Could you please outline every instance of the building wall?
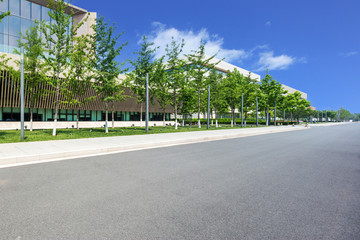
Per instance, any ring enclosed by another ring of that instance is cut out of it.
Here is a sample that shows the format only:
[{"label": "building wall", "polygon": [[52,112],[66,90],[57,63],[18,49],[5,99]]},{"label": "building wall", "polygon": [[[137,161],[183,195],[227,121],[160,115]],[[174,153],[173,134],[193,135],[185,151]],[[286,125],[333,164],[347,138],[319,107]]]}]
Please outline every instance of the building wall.
[{"label": "building wall", "polygon": [[[76,121],[76,113],[79,109],[81,114],[80,118],[84,120],[99,121],[104,119],[105,103],[97,95],[94,89],[90,85],[84,96],[78,98],[82,100],[86,97],[95,97],[94,100],[88,102],[80,106],[76,106],[64,103],[66,102],[65,94],[61,94],[59,99],[60,103],[59,120],[64,121]],[[3,70],[0,74],[0,120],[3,121],[17,119],[20,111],[20,82],[18,78],[11,76],[9,72]],[[33,91],[41,94],[34,103],[35,113],[34,120],[43,121],[48,121],[53,120],[55,104],[55,88],[44,82]],[[117,119],[123,121],[133,121],[140,120],[140,112],[141,106],[137,102],[136,95],[133,94],[129,88],[125,88],[124,95],[128,96],[125,101],[110,103],[110,110],[116,111]],[[153,104],[149,104],[150,119],[162,120],[162,111],[155,98]],[[25,115],[28,116],[29,110],[31,103],[31,94],[26,76],[25,74]],[[172,107],[168,106],[165,111],[168,120],[172,111]],[[145,104],[143,104],[142,112],[145,112]]]},{"label": "building wall", "polygon": [[293,88],[286,85],[282,84],[282,87],[286,90],[288,91],[288,95],[290,93],[295,93],[297,91],[301,93],[301,98],[306,99],[307,99],[307,93],[303,92]]}]

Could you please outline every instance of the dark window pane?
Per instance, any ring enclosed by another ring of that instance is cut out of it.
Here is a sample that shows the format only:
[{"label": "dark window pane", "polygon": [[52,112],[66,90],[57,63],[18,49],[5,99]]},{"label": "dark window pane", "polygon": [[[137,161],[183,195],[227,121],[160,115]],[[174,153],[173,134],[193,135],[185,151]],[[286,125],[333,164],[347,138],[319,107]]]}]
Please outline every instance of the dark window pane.
[{"label": "dark window pane", "polygon": [[10,0],[9,3],[9,10],[10,10],[12,15],[20,16],[20,0]]},{"label": "dark window pane", "polygon": [[0,34],[0,52],[8,52],[8,35],[2,34]]},{"label": "dark window pane", "polygon": [[21,17],[25,18],[30,19],[30,17],[31,3],[29,1],[25,0],[21,0]]},{"label": "dark window pane", "polygon": [[16,36],[20,36],[20,18],[18,17],[13,16],[9,16],[9,34],[12,35]]},{"label": "dark window pane", "polygon": [[8,10],[8,0],[3,0],[3,2],[0,2],[0,11],[3,12],[7,12]]},{"label": "dark window pane", "polygon": [[33,20],[39,20],[40,22],[41,18],[41,6],[33,3],[32,5],[31,3],[32,13],[31,11],[31,16]]}]

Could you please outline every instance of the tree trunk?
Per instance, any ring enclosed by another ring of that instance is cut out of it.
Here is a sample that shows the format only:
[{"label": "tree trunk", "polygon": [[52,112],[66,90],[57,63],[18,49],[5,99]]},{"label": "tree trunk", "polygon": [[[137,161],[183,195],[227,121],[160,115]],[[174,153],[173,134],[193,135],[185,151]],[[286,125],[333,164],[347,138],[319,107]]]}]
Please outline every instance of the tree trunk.
[{"label": "tree trunk", "polygon": [[112,109],[112,127],[114,130],[114,111]]},{"label": "tree trunk", "polygon": [[175,121],[175,130],[179,129],[178,128],[177,123],[177,116],[178,118],[177,113],[177,106],[176,95],[176,91],[174,91],[174,96],[173,94],[174,98],[174,107]]},{"label": "tree trunk", "polygon": [[270,125],[269,124],[269,120],[268,109],[265,110],[265,114],[266,126]]},{"label": "tree trunk", "polygon": [[201,108],[201,99],[200,92],[200,88],[198,88],[198,128],[201,128],[200,114]]},{"label": "tree trunk", "polygon": [[292,123],[293,121],[293,113],[291,111],[291,117],[290,118]]},{"label": "tree trunk", "polygon": [[143,110],[142,101],[140,104],[140,127],[142,127],[142,114]]},{"label": "tree trunk", "polygon": [[182,123],[182,127],[186,126],[185,125],[185,122],[184,115],[183,113]]},{"label": "tree trunk", "polygon": [[[51,135],[56,136],[57,122],[58,111],[59,103],[59,93],[60,89],[59,82],[57,82],[56,93],[55,111],[54,123],[53,134]],[[59,73],[57,73],[57,81],[59,81]]]},{"label": "tree trunk", "polygon": [[76,127],[78,131],[79,129],[79,117],[80,113],[79,115],[80,110],[78,108],[77,110],[77,118]]},{"label": "tree trunk", "polygon": [[31,98],[30,114],[30,131],[33,131],[33,116],[34,100],[34,89],[32,89]]},{"label": "tree trunk", "polygon": [[216,110],[215,113],[215,127],[218,128],[218,114]]},{"label": "tree trunk", "polygon": [[234,127],[234,109],[232,109],[231,112],[231,127]]},{"label": "tree trunk", "polygon": [[245,127],[246,127],[247,117],[247,113],[245,113],[244,126]]},{"label": "tree trunk", "polygon": [[163,110],[163,124],[164,128],[166,123],[164,122],[166,121],[165,114],[165,110]]},{"label": "tree trunk", "polygon": [[105,123],[105,133],[108,133],[108,104],[106,101],[105,106],[106,110]]}]

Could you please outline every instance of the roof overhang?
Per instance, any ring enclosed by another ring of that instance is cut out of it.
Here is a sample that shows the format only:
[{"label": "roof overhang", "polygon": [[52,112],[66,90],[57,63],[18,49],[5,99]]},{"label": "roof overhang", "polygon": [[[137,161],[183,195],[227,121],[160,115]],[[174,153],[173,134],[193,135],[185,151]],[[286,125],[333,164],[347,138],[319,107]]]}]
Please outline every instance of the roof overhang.
[{"label": "roof overhang", "polygon": [[[73,12],[74,15],[80,14],[84,14],[88,12],[86,10],[70,4],[67,4],[70,6],[66,9],[66,13],[69,14],[71,14]],[[27,1],[32,2],[40,5],[43,6],[47,7],[48,5],[48,1],[46,0],[29,0]]]}]

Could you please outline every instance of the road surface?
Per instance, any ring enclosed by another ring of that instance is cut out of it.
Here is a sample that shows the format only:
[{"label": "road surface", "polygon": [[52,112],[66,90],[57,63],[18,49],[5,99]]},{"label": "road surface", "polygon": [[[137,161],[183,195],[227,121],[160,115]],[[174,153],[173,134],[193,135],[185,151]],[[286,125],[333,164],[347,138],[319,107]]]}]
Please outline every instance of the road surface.
[{"label": "road surface", "polygon": [[315,127],[305,131],[298,131],[153,149],[17,167],[0,169],[0,239],[175,239],[286,239],[335,239],[360,239],[360,123],[330,127]]}]

